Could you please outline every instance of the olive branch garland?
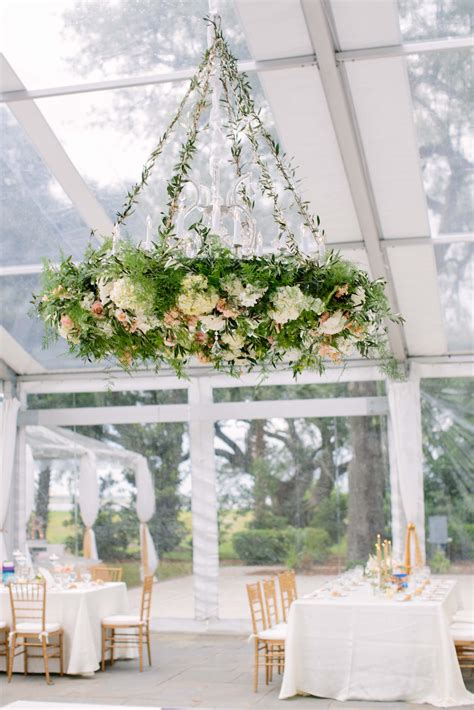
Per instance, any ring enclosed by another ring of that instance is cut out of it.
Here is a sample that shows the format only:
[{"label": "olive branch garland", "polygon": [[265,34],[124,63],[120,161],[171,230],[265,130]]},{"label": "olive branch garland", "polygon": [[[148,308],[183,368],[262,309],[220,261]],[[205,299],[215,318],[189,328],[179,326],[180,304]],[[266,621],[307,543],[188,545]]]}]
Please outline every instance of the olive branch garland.
[{"label": "olive branch garland", "polygon": [[[281,154],[279,146],[263,123],[253,101],[247,75],[238,71],[237,61],[230,51],[221,29],[220,18],[206,17],[205,21],[212,27],[214,35],[213,42],[207,50],[178,107],[176,113],[144,165],[140,179],[129,191],[121,211],[117,212],[116,225],[123,224],[133,212],[140,193],[147,184],[152,171],[167,142],[184,112],[185,107],[194,93],[199,94],[190,114],[190,124],[184,141],[180,147],[178,161],[174,167],[174,172],[166,187],[169,198],[161,226],[158,231],[162,242],[172,235],[180,196],[188,179],[192,160],[196,152],[198,135],[200,131],[199,121],[206,106],[210,90],[210,78],[219,58],[221,71],[219,78],[223,88],[223,102],[228,114],[228,136],[231,141],[231,154],[238,178],[243,176],[242,147],[238,132],[243,132],[252,150],[253,163],[259,168],[258,182],[261,192],[271,200],[273,218],[279,229],[279,240],[283,238],[287,249],[296,258],[303,258],[295,236],[288,224],[278,191],[273,182],[268,163],[261,155],[259,139],[263,140],[268,147],[288,191],[292,194],[298,213],[315,238],[319,235],[320,219],[309,212],[309,203],[301,198],[295,184],[295,171],[285,154]],[[239,193],[244,204],[251,213],[256,206],[243,182],[239,187]]]}]

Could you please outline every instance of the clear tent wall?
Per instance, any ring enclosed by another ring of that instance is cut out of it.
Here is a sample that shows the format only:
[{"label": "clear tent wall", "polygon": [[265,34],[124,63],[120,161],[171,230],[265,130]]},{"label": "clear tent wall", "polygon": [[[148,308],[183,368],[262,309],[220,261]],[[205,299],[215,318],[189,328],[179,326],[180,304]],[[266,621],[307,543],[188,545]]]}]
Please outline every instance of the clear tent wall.
[{"label": "clear tent wall", "polygon": [[82,553],[83,527],[78,510],[79,449],[93,451],[97,455],[101,506],[95,528],[100,559],[123,566],[131,586],[140,583],[138,522],[134,507],[136,491],[127,453],[145,455],[153,475],[157,508],[149,527],[161,559],[157,572],[165,596],[181,589],[183,604],[165,607],[171,624],[193,617],[200,622],[218,619],[246,619],[245,586],[249,574],[264,573],[288,564],[307,576],[330,576],[354,564],[365,564],[377,533],[393,540],[395,556],[402,558],[406,523],[415,521],[427,558],[434,571],[468,573],[472,566],[474,542],[472,532],[472,467],[468,453],[473,438],[469,396],[473,380],[462,376],[462,367],[449,367],[451,377],[435,377],[436,366],[414,366],[407,382],[386,382],[373,367],[348,368],[322,377],[306,374],[295,384],[289,373],[275,373],[262,383],[252,375],[235,382],[221,375],[194,377],[189,383],[170,377],[114,378],[112,386],[101,378],[45,381],[25,377],[16,387],[23,406],[18,419],[15,472],[7,529],[8,548],[30,546],[33,553],[47,550],[73,556]]}]

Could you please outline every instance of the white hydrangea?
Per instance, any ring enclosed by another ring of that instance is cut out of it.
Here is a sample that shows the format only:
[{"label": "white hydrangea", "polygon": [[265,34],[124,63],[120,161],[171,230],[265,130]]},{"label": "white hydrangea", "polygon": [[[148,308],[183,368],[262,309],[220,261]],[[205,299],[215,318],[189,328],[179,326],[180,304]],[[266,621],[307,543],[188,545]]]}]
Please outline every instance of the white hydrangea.
[{"label": "white hydrangea", "polygon": [[120,309],[136,311],[143,309],[143,304],[140,300],[135,285],[127,278],[121,278],[111,283],[112,285],[109,296],[111,301]]},{"label": "white hydrangea", "polygon": [[245,337],[235,332],[233,333],[224,333],[221,338],[222,342],[229,346],[229,347],[234,354],[239,352],[244,345],[245,341]]},{"label": "white hydrangea", "polygon": [[104,278],[100,278],[97,283],[98,290],[99,294],[99,298],[103,305],[104,305],[110,302],[110,294],[113,287],[113,281],[108,281]]},{"label": "white hydrangea", "polygon": [[272,298],[272,302],[274,306],[274,310],[270,311],[270,315],[275,322],[282,324],[292,320],[296,320],[300,315],[302,311],[308,307],[308,300],[301,290],[298,286],[286,286],[278,288]]},{"label": "white hydrangea", "polygon": [[211,313],[219,300],[219,296],[216,291],[212,289],[208,289],[208,281],[205,276],[194,274],[189,274],[183,279],[182,286],[182,292],[178,298],[177,305],[181,312],[189,316],[201,316]]},{"label": "white hydrangea", "polygon": [[203,292],[193,292],[187,291],[178,296],[177,305],[181,312],[189,316],[199,316],[211,313],[215,307],[219,299],[218,293],[211,289]]},{"label": "white hydrangea", "polygon": [[209,316],[201,316],[200,320],[205,329],[213,331],[219,331],[223,329],[226,324],[226,320],[221,316],[207,315]]},{"label": "white hydrangea", "polygon": [[353,294],[352,294],[350,299],[355,311],[360,311],[366,299],[365,289],[361,286],[358,286]]},{"label": "white hydrangea", "polygon": [[319,332],[325,334],[330,335],[338,333],[344,329],[347,323],[347,319],[343,315],[342,311],[339,310],[335,312],[334,311],[333,315],[326,319],[319,327]]},{"label": "white hydrangea", "polygon": [[183,291],[201,291],[207,289],[208,281],[206,277],[202,275],[194,274],[189,274],[184,277],[181,285]]},{"label": "white hydrangea", "polygon": [[135,328],[139,330],[145,334],[151,329],[158,326],[159,322],[157,318],[145,316],[143,313],[138,313],[136,318],[134,319],[133,324]]},{"label": "white hydrangea", "polygon": [[247,284],[244,286],[241,280],[236,277],[232,277],[223,281],[223,286],[229,295],[230,296],[236,299],[239,304],[246,307],[251,307],[255,305],[259,299],[263,296],[267,289],[265,288],[258,288],[251,284]]}]

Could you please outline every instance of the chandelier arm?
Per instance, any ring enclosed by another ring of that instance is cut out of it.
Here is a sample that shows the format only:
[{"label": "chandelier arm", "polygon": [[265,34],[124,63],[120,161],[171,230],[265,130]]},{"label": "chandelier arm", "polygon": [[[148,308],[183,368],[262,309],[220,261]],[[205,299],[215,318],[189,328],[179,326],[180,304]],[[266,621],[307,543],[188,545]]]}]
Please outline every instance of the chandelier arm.
[{"label": "chandelier arm", "polygon": [[137,202],[137,198],[142,189],[146,185],[156,161],[161,154],[169,137],[173,132],[176,125],[182,116],[185,107],[190,97],[195,90],[199,88],[202,77],[208,66],[210,55],[214,48],[212,46],[205,54],[204,58],[190,82],[188,88],[183,97],[178,107],[176,114],[168,125],[155,148],[146,161],[142,170],[141,178],[129,191],[121,210],[116,213],[117,216],[116,225],[123,224],[128,217],[133,213],[133,205]]},{"label": "chandelier arm", "polygon": [[173,228],[174,217],[178,208],[179,198],[185,185],[188,181],[189,164],[195,153],[196,149],[199,121],[203,111],[206,106],[210,85],[210,79],[213,67],[215,56],[215,42],[209,51],[204,74],[204,81],[202,88],[198,87],[200,97],[193,106],[190,125],[186,134],[185,140],[181,145],[179,153],[179,162],[176,164],[174,173],[167,185],[168,194],[170,198],[167,205],[168,211],[163,220],[163,225],[161,231],[163,237],[170,236]]},{"label": "chandelier arm", "polygon": [[[273,206],[273,216],[280,229],[280,237],[284,235],[287,248],[292,254],[299,255],[300,251],[295,236],[289,227],[280,203],[280,199],[273,182],[267,163],[261,156],[259,150],[258,135],[253,125],[253,114],[255,109],[243,82],[241,83],[234,59],[228,50],[225,42],[222,37],[218,38],[222,41],[217,45],[221,52],[221,64],[223,76],[227,78],[234,91],[237,102],[236,118],[241,120],[244,131],[253,151],[254,162],[260,169],[259,183],[262,193],[267,195],[272,200]],[[215,31],[218,37],[218,29],[216,26]]]},{"label": "chandelier arm", "polygon": [[[245,115],[250,118],[263,138],[270,150],[277,169],[294,199],[297,211],[302,219],[303,223],[311,232],[317,241],[321,240],[319,216],[311,214],[308,201],[303,200],[295,184],[295,171],[290,161],[285,160],[286,156],[280,153],[280,148],[264,125],[257,111],[249,89],[247,75],[238,72],[235,60],[228,47],[227,43],[221,33],[219,47],[223,64],[226,68],[230,69],[236,87],[245,104]],[[218,36],[219,30],[216,26],[215,31]]]}]

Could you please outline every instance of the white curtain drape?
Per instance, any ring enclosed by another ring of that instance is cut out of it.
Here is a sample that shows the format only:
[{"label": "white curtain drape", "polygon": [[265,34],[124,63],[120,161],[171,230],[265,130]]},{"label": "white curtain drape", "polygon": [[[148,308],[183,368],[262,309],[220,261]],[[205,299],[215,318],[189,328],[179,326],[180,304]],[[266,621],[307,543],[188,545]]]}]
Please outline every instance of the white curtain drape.
[{"label": "white curtain drape", "polygon": [[395,559],[402,560],[407,525],[412,522],[415,526],[424,560],[425,558],[424,504],[422,435],[419,381],[414,379],[402,382],[388,382],[390,467],[392,519],[393,552]]},{"label": "white curtain drape", "polygon": [[[25,521],[27,525],[35,506],[35,470],[36,466],[31,446],[26,443],[25,452]],[[25,553],[28,564],[31,566],[32,562],[30,551],[27,542],[25,548]]]},{"label": "white curtain drape", "polygon": [[17,423],[17,417],[20,406],[20,402],[15,398],[5,399],[0,405],[0,564],[7,558],[7,554],[5,538],[5,528],[8,512],[14,463]]},{"label": "white curtain drape", "polygon": [[94,559],[98,559],[95,535],[93,528],[95,522],[99,511],[99,485],[97,471],[96,456],[91,452],[86,452],[81,456],[80,469],[79,492],[79,501],[81,517],[85,526],[83,549],[83,554],[85,558]]},{"label": "white curtain drape", "polygon": [[152,517],[155,511],[155,497],[153,481],[148,465],[147,460],[142,456],[137,456],[135,463],[135,478],[137,490],[136,510],[140,523],[141,560],[142,576],[153,575],[158,565],[158,555],[156,550],[147,524]]}]

